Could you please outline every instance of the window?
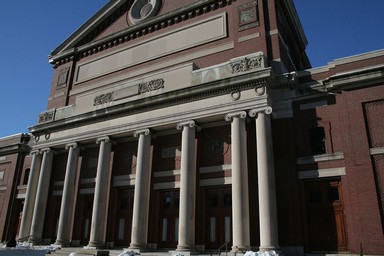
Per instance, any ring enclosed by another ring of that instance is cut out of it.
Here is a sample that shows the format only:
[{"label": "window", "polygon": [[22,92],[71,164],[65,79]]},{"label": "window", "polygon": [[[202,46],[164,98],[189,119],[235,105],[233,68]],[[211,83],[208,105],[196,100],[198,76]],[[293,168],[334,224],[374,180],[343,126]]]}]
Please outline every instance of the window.
[{"label": "window", "polygon": [[323,127],[316,127],[309,130],[309,134],[311,150],[311,154],[314,155],[326,154],[325,139],[325,132]]},{"label": "window", "polygon": [[27,185],[28,183],[30,172],[30,168],[29,168],[25,169],[25,170],[23,182],[23,185]]}]

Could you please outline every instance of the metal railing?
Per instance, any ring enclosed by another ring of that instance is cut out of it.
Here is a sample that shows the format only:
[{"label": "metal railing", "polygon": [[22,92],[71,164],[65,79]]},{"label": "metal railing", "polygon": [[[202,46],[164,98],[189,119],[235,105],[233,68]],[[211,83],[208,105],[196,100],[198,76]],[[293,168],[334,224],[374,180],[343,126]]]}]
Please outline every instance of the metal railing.
[{"label": "metal railing", "polygon": [[224,244],[217,249],[218,255],[219,256],[221,256],[222,250],[224,247],[225,249],[225,256],[227,256],[228,248],[228,243],[226,243]]}]

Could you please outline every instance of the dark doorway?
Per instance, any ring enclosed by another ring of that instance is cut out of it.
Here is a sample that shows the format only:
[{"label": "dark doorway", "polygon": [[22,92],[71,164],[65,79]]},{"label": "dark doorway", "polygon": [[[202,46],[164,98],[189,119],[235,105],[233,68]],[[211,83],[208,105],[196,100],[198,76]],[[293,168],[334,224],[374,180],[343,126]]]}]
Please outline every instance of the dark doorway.
[{"label": "dark doorway", "polygon": [[205,203],[207,211],[205,228],[206,232],[205,239],[206,240],[205,244],[208,249],[217,249],[226,243],[229,249],[232,245],[232,198],[231,187],[225,187],[221,188],[210,188],[206,190],[206,201]]},{"label": "dark doorway", "polygon": [[346,231],[345,227],[344,208],[342,194],[342,188],[340,179],[335,180],[320,180],[307,182],[306,187],[308,218],[308,236],[311,251],[322,252],[328,252],[347,251],[347,246]]},{"label": "dark doorway", "polygon": [[131,238],[132,218],[133,210],[134,188],[126,188],[124,189],[119,189],[116,195],[116,208],[115,206],[116,211],[114,223],[115,223],[115,241],[116,245],[121,246],[125,245],[125,246],[130,244]]},{"label": "dark doorway", "polygon": [[163,191],[159,193],[159,210],[160,208],[159,217],[159,235],[158,239],[160,248],[176,248],[178,241],[179,212],[179,190],[172,190],[170,191]]}]

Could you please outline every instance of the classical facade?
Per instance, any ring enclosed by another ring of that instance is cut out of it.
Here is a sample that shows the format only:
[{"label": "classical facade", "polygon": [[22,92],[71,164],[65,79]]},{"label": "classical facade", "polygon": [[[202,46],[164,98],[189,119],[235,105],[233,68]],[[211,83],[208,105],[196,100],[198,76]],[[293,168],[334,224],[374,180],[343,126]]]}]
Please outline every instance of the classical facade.
[{"label": "classical facade", "polygon": [[332,61],[325,67],[311,68],[305,50],[307,41],[292,1],[236,0],[158,0],[140,1],[115,0],[108,3],[52,52],[49,59],[54,69],[48,109],[39,115],[39,122],[30,128],[32,149],[22,170],[30,169],[27,189],[16,195],[24,205],[18,231],[19,240],[27,239],[34,244],[44,243],[99,248],[111,246],[143,250],[167,249],[178,253],[216,250],[225,244],[235,253],[249,250],[280,251],[288,255],[300,255],[310,252],[346,252],[370,254],[384,254],[383,226],[384,208],[384,134],[382,114],[384,110],[384,50]]}]

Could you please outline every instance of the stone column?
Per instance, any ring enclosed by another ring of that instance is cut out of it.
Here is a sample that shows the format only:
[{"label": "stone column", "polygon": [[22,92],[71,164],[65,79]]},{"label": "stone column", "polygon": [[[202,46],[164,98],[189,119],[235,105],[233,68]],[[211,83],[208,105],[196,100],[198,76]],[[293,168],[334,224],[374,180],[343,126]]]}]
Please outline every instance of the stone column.
[{"label": "stone column", "polygon": [[72,227],[73,219],[73,214],[75,198],[76,182],[76,172],[79,154],[80,150],[76,143],[66,145],[66,149],[69,149],[64,183],[62,199],[60,211],[58,230],[57,238],[55,244],[57,245],[68,246],[70,242],[70,235]]},{"label": "stone column", "polygon": [[31,152],[32,158],[26,193],[26,197],[25,197],[21,221],[18,240],[21,242],[26,241],[30,238],[29,237],[30,233],[34,207],[39,176],[40,172],[42,157],[38,149]]},{"label": "stone column", "polygon": [[195,242],[195,209],[196,187],[196,155],[195,132],[196,126],[194,120],[177,124],[177,129],[182,130],[181,160],[180,189],[179,225],[179,234],[177,250],[180,251],[189,251],[194,250]]},{"label": "stone column", "polygon": [[106,223],[107,212],[109,191],[110,187],[110,159],[111,147],[112,143],[109,137],[105,137],[97,139],[96,143],[100,144],[98,161],[96,178],[94,198],[93,205],[91,226],[89,247],[101,248],[105,245]]},{"label": "stone column", "polygon": [[50,148],[41,150],[43,151],[43,157],[39,177],[38,185],[36,193],[36,197],[35,201],[32,221],[30,235],[30,242],[34,244],[41,242],[44,223],[45,218],[46,206],[47,202],[50,183],[51,172],[52,166],[53,157],[54,153]]},{"label": "stone column", "polygon": [[258,172],[259,203],[260,233],[260,251],[264,252],[265,251],[278,250],[278,235],[277,220],[276,197],[274,166],[271,125],[270,116],[272,109],[271,107],[266,107],[268,108],[251,110],[248,114],[252,117],[256,117],[257,154]]},{"label": "stone column", "polygon": [[149,129],[143,129],[145,130],[136,131],[134,134],[135,137],[139,137],[137,155],[136,174],[135,178],[134,201],[133,207],[132,228],[130,249],[144,249],[147,244],[148,221],[149,209],[150,190],[151,178],[151,133]]},{"label": "stone column", "polygon": [[224,118],[228,121],[231,121],[231,142],[232,164],[232,215],[233,237],[233,241],[232,252],[248,250],[250,249],[250,229],[249,212],[248,177],[247,154],[246,127],[245,124],[245,119],[247,115],[245,111],[227,114]]}]

